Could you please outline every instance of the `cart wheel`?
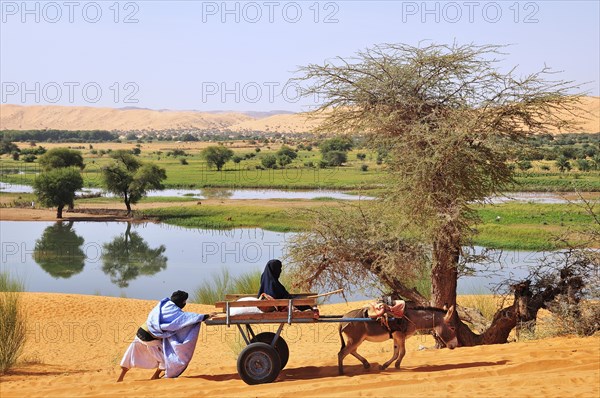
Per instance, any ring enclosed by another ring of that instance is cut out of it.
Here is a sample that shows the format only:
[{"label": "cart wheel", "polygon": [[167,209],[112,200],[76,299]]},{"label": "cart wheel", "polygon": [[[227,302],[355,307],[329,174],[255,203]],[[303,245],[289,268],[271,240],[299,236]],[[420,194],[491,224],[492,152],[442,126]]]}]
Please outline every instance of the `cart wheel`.
[{"label": "cart wheel", "polygon": [[280,358],[276,350],[268,344],[260,342],[254,342],[244,348],[238,357],[237,366],[238,373],[244,382],[250,385],[268,383],[274,381],[279,374],[281,367],[281,363]]},{"label": "cart wheel", "polygon": [[[281,363],[281,370],[285,367],[288,361],[289,357],[289,349],[287,344],[283,338],[280,335],[275,345],[275,348],[279,355]],[[260,342],[265,343],[270,345],[273,340],[275,333],[269,332],[262,332],[255,336],[251,341],[251,343],[256,342]]]}]

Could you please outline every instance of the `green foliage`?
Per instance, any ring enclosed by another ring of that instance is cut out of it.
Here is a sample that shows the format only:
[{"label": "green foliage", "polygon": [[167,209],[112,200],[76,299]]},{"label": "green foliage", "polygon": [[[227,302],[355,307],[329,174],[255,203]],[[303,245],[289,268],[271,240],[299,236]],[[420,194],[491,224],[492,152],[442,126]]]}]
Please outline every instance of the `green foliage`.
[{"label": "green foliage", "polygon": [[284,145],[277,151],[276,156],[280,157],[281,156],[286,156],[293,160],[294,159],[296,159],[298,155],[296,151],[295,151],[291,148],[287,146]]},{"label": "green foliage", "polygon": [[40,142],[108,142],[113,141],[118,138],[117,134],[112,132],[99,130],[85,131],[49,130],[43,129],[45,130],[6,130],[2,132],[6,140],[12,141],[23,142],[33,141]]},{"label": "green foliage", "polygon": [[261,164],[266,168],[275,168],[277,164],[277,158],[275,155],[271,154],[266,154],[268,155],[263,156],[261,160]]},{"label": "green foliage", "polygon": [[20,152],[20,151],[17,145],[10,141],[6,139],[2,139],[0,142],[0,155],[2,155],[12,153],[16,153]]},{"label": "green foliage", "polygon": [[66,223],[58,222],[46,228],[40,238],[36,241],[33,256],[34,260],[49,274],[54,278],[69,278],[74,275],[80,273],[84,268],[86,256],[81,247],[85,240],[74,232],[72,222]]},{"label": "green foliage", "polygon": [[23,290],[23,284],[15,279],[11,278],[7,271],[2,271],[0,274],[0,374],[6,373],[17,361],[23,350],[26,340],[27,333],[25,312],[23,311],[21,303],[21,293]]},{"label": "green foliage", "polygon": [[187,156],[187,154],[184,150],[180,149],[174,149],[174,150],[167,152],[167,156],[171,156],[175,157],[180,156]]},{"label": "green foliage", "polygon": [[520,170],[525,171],[530,169],[533,167],[531,161],[527,160],[522,160],[517,162],[517,165]]},{"label": "green foliage", "polygon": [[568,159],[564,156],[560,156],[556,161],[556,165],[561,173],[563,173],[566,171],[570,171],[571,169],[571,164]]},{"label": "green foliage", "polygon": [[153,275],[163,270],[167,267],[167,258],[164,254],[166,248],[163,244],[156,248],[150,248],[146,241],[136,232],[131,232],[131,224],[127,222],[127,227],[124,234],[116,237],[110,242],[104,244],[101,258],[103,263],[102,270],[110,277],[111,281],[121,288],[128,287],[130,281],[141,275]]},{"label": "green foliage", "polygon": [[181,135],[179,139],[182,141],[187,142],[191,142],[198,141],[198,138],[190,133],[186,133],[182,135]]},{"label": "green foliage", "polygon": [[212,275],[211,281],[205,281],[195,291],[193,301],[196,303],[212,305],[219,301],[223,301],[226,294],[232,293],[239,294],[258,294],[260,286],[261,271],[254,271],[243,274],[237,277],[232,277],[227,269],[223,269],[220,274]]},{"label": "green foliage", "polygon": [[83,187],[83,179],[79,171],[71,168],[58,168],[40,174],[34,181],[34,190],[39,202],[45,206],[52,207],[58,207],[57,218],[62,218],[62,210],[65,205],[73,205],[75,197],[75,192]]},{"label": "green foliage", "polygon": [[130,204],[136,204],[150,190],[159,190],[164,188],[162,182],[166,177],[166,171],[152,163],[143,163],[137,159],[134,155],[125,151],[116,151],[110,155],[115,161],[111,164],[102,168],[102,172],[103,184],[108,191],[123,198],[128,211],[131,211]]},{"label": "green foliage", "polygon": [[[277,162],[279,166],[284,167],[289,164],[295,159],[296,159],[298,155],[297,154],[294,150],[289,147],[284,145],[277,151],[276,156]],[[265,165],[265,167],[269,167]]]},{"label": "green foliage", "polygon": [[336,151],[347,152],[351,150],[353,146],[352,140],[348,137],[344,136],[345,137],[336,137],[328,139],[323,141],[319,146],[320,151],[324,154],[331,151]]},{"label": "green foliage", "polygon": [[323,153],[323,161],[327,166],[334,167],[340,166],[347,162],[347,155],[345,151],[332,150],[327,152]]},{"label": "green foliage", "polygon": [[584,172],[588,172],[592,169],[592,165],[588,160],[584,159],[578,159],[577,162],[577,166],[580,171]]},{"label": "green foliage", "polygon": [[234,155],[234,152],[230,149],[226,148],[220,145],[218,146],[210,146],[206,148],[201,152],[201,156],[205,159],[209,167],[216,167],[219,172],[225,163],[231,159]]},{"label": "green foliage", "polygon": [[54,148],[49,150],[39,158],[39,163],[43,170],[47,171],[53,169],[67,167],[76,167],[83,169],[85,166],[82,155],[80,151],[73,150],[66,148]]}]

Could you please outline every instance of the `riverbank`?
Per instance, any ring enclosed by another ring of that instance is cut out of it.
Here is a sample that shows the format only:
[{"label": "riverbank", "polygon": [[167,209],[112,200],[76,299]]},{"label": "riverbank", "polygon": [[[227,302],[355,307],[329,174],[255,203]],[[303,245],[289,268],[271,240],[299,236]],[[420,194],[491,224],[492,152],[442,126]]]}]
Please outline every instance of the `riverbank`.
[{"label": "riverbank", "polygon": [[[280,232],[299,232],[308,230],[310,226],[310,213],[303,210],[325,206],[340,206],[340,202],[333,200],[237,200],[227,199],[189,200],[181,198],[169,201],[168,198],[148,198],[135,205],[134,218],[128,218],[121,203],[114,199],[103,198],[80,200],[73,211],[64,211],[63,221],[111,221],[160,222],[190,228],[221,229],[246,228],[259,228]],[[553,237],[566,234],[572,243],[581,243],[584,239],[575,231],[593,226],[593,218],[577,204],[512,203],[490,204],[475,207],[481,222],[473,226],[476,231],[473,240],[474,245],[499,249],[516,250],[548,250],[559,249],[562,242],[555,241]],[[1,207],[0,212],[0,220],[9,221],[56,221],[56,211],[53,209]],[[10,206],[7,196],[3,195],[0,205]]]},{"label": "riverbank", "polygon": [[[340,397],[355,396],[397,396],[400,387],[403,396],[456,396],[468,391],[470,396],[500,397],[510,396],[525,397],[560,397],[564,396],[595,397],[600,393],[600,371],[597,360],[600,355],[600,336],[584,338],[564,337],[520,342],[501,345],[460,348],[453,350],[419,350],[420,347],[431,347],[434,343],[429,335],[416,336],[407,340],[407,353],[401,370],[391,369],[382,372],[377,366],[390,358],[392,351],[392,342],[362,344],[359,351],[374,365],[366,371],[351,355],[345,361],[346,376],[337,376],[337,356],[339,341],[335,325],[294,325],[285,327],[282,335],[288,342],[290,353],[289,363],[274,383],[248,387],[239,377],[236,370],[236,356],[243,346],[235,328],[204,326],[190,365],[180,378],[149,381],[152,370],[132,369],[122,383],[116,383],[119,371],[118,363],[136,330],[156,301],[81,295],[37,293],[23,293],[24,310],[28,320],[28,334],[22,361],[6,375],[0,376],[0,391],[3,398],[30,397],[187,396],[229,397],[282,396]],[[358,307],[359,303],[321,305],[321,314],[339,314]],[[186,311],[205,313],[212,310],[211,306],[188,304]],[[171,290],[156,293],[157,301]]]}]

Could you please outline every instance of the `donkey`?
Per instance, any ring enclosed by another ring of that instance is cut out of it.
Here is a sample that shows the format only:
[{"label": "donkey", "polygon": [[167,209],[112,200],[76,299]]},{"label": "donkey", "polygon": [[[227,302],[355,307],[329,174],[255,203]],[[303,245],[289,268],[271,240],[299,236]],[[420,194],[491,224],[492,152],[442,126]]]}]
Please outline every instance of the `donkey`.
[{"label": "donkey", "polygon": [[[396,359],[395,367],[399,368],[405,353],[405,340],[410,337],[418,330],[433,330],[449,349],[457,347],[458,343],[454,327],[450,326],[450,321],[455,310],[453,305],[448,311],[431,307],[420,307],[406,308],[404,318],[389,320],[389,330],[376,321],[368,322],[359,321],[342,323],[338,326],[341,343],[341,349],[338,354],[338,364],[339,374],[343,375],[343,359],[350,353],[362,362],[365,369],[371,368],[369,362],[363,357],[357,353],[357,349],[365,340],[373,342],[382,342],[392,338],[394,342],[394,352],[392,358],[379,367],[384,370]],[[350,311],[342,318],[368,318],[367,309],[363,308]],[[346,337],[347,345],[344,340],[343,333]]]}]

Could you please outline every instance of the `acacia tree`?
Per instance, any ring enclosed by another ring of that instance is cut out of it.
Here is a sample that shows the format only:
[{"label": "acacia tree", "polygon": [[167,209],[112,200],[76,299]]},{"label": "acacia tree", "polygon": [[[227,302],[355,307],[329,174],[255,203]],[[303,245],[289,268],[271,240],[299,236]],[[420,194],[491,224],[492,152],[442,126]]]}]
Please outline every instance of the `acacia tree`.
[{"label": "acacia tree", "polygon": [[115,160],[114,163],[102,168],[102,177],[105,188],[110,192],[122,197],[126,206],[128,216],[132,212],[131,205],[137,203],[140,199],[146,195],[147,191],[164,189],[162,182],[166,177],[166,170],[151,163],[144,164],[133,155],[126,151],[115,151],[110,156]]},{"label": "acacia tree", "polygon": [[[401,44],[374,46],[348,59],[339,58],[321,65],[311,65],[301,68],[301,80],[306,84],[305,95],[323,98],[323,103],[312,114],[321,120],[318,132],[365,133],[369,138],[368,144],[374,149],[386,151],[390,185],[383,202],[411,227],[413,231],[429,248],[431,255],[431,306],[456,305],[456,290],[461,247],[469,244],[472,231],[470,227],[476,219],[472,205],[504,189],[513,182],[513,170],[506,164],[510,154],[509,143],[520,142],[530,135],[571,127],[575,122],[564,115],[572,115],[580,97],[571,93],[576,87],[570,82],[549,80],[553,71],[547,68],[529,75],[517,76],[515,70],[501,72],[498,59],[503,47],[494,45],[429,45],[421,48]],[[330,258],[328,263],[343,267],[345,262]],[[316,268],[311,280],[320,277]]]},{"label": "acacia tree", "polygon": [[73,206],[75,196],[75,192],[83,187],[83,178],[78,170],[71,168],[57,168],[40,174],[34,181],[34,191],[38,199],[44,206],[52,207],[57,206],[57,218],[62,218],[62,212],[65,205]]},{"label": "acacia tree", "polygon": [[201,151],[201,155],[207,163],[209,167],[216,167],[218,171],[221,171],[223,165],[233,157],[234,153],[231,149],[219,145],[217,146],[210,146]]},{"label": "acacia tree", "polygon": [[54,148],[49,150],[39,158],[39,164],[45,171],[64,167],[77,167],[83,170],[85,166],[81,152],[65,148]]}]

